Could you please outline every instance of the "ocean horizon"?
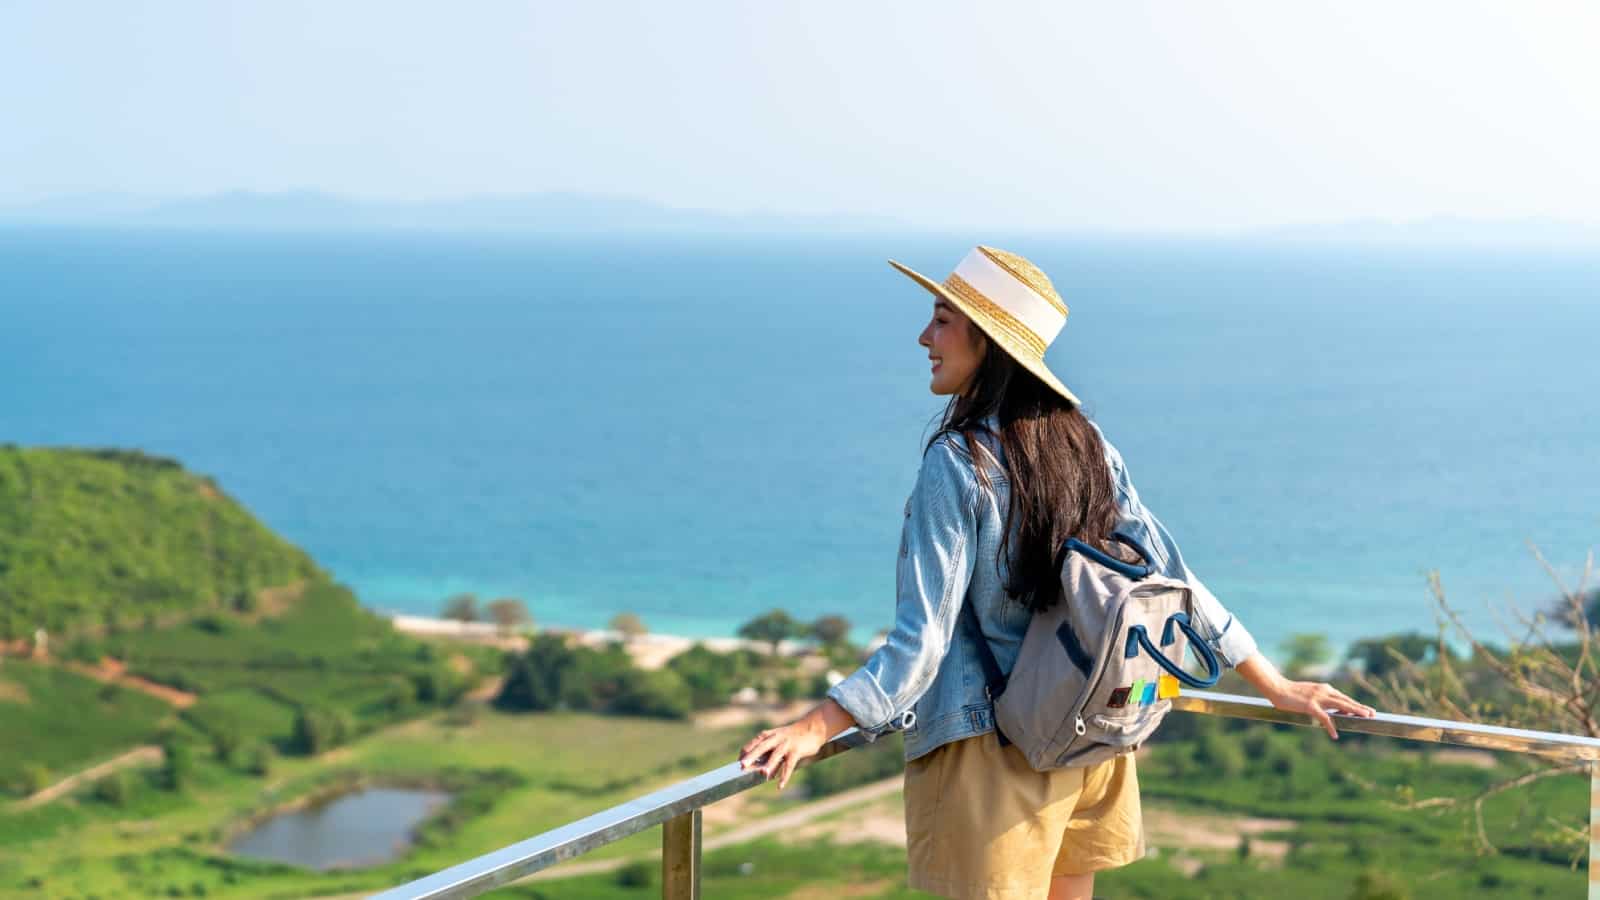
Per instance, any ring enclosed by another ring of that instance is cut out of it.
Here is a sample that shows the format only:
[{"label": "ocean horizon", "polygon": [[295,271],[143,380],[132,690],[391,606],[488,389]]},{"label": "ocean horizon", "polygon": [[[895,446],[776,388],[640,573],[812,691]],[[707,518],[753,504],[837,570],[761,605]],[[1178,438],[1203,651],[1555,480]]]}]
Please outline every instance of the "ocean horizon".
[{"label": "ocean horizon", "polygon": [[[884,263],[889,256],[941,278],[978,236],[581,236],[140,231],[0,228],[0,443],[141,448],[207,474],[376,609],[433,616],[451,593],[522,597],[539,623],[592,629],[627,610],[658,632],[715,637],[776,606],[804,619],[840,613],[864,636],[891,624],[900,514],[941,401],[927,392],[926,352],[916,344],[930,297]],[[1368,636],[1435,629],[1426,573],[1438,570],[1452,602],[1483,635],[1497,640],[1510,603],[1532,612],[1558,593],[1528,548],[1534,545],[1573,584],[1600,532],[1600,260],[1580,250],[1391,248],[1252,241],[983,235],[981,240],[1027,255],[1049,273],[1072,312],[1048,359],[1124,454],[1144,501],[1167,523],[1194,569],[1272,653],[1292,633],[1322,633],[1337,647]]]}]

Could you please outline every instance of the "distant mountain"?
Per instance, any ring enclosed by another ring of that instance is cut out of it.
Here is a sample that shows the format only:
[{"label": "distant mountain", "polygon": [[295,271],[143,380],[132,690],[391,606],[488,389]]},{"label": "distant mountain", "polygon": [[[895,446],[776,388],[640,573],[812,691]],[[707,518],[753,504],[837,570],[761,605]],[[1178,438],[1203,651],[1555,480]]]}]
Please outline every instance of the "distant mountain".
[{"label": "distant mountain", "polygon": [[533,194],[489,195],[416,202],[369,201],[316,191],[259,192],[236,191],[174,200],[154,201],[109,194],[62,198],[11,208],[0,208],[0,224],[26,224],[287,229],[419,229],[521,231],[545,233],[703,231],[712,232],[820,230],[869,231],[903,227],[893,219],[864,216],[820,216],[771,213],[733,214],[671,207],[629,196],[555,192]]},{"label": "distant mountain", "polygon": [[[623,233],[739,233],[911,232],[928,230],[925,226],[881,215],[811,215],[770,212],[733,213],[674,207],[634,196],[569,192],[483,195],[410,202],[371,200],[312,190],[274,192],[235,191],[175,199],[159,199],[109,192],[68,195],[0,209],[0,226],[30,225],[308,230],[385,230],[493,231],[548,234]],[[1409,221],[1370,219],[1248,228],[1230,232],[1179,229],[1129,231],[993,227],[990,231],[1076,237],[1237,239],[1291,243],[1380,245],[1565,246],[1600,244],[1600,224],[1538,218],[1492,220],[1439,216]]]},{"label": "distant mountain", "polygon": [[1499,219],[1475,219],[1451,216],[1437,216],[1409,221],[1365,219],[1342,222],[1276,226],[1249,230],[1244,236],[1288,242],[1376,244],[1390,245],[1561,246],[1600,244],[1600,224],[1545,218]]}]

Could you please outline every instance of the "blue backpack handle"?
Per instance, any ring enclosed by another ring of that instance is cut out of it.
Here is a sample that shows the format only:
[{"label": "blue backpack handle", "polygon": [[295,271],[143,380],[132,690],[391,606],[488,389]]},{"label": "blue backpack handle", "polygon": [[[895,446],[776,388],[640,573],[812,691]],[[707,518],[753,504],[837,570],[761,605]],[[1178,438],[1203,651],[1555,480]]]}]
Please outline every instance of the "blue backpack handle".
[{"label": "blue backpack handle", "polygon": [[1134,625],[1129,630],[1125,653],[1128,658],[1136,657],[1141,647],[1156,661],[1161,668],[1187,686],[1200,689],[1213,687],[1220,679],[1221,667],[1213,651],[1193,628],[1186,613],[1180,612],[1171,615],[1164,625],[1162,646],[1170,645],[1174,640],[1173,630],[1174,626],[1182,630],[1206,666],[1207,674],[1204,679],[1193,676],[1168,659],[1163,652],[1154,645],[1143,625]]}]

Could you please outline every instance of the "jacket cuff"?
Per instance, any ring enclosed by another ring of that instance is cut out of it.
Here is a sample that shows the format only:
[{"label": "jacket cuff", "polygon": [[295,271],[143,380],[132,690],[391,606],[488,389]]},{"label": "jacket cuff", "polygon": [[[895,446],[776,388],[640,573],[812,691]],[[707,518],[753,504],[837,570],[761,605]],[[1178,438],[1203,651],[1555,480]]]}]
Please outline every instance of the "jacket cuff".
[{"label": "jacket cuff", "polygon": [[835,701],[855,720],[858,730],[871,741],[887,732],[907,727],[912,718],[911,713],[896,716],[892,703],[875,678],[866,668],[861,668],[828,690],[827,696]]}]

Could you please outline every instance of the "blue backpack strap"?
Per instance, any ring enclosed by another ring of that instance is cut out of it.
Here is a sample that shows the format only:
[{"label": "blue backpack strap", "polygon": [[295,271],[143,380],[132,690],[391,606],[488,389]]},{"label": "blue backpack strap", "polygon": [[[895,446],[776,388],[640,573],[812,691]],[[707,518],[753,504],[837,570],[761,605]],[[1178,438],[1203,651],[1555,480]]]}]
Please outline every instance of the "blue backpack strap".
[{"label": "blue backpack strap", "polygon": [[1134,580],[1142,580],[1154,572],[1154,565],[1148,552],[1133,539],[1119,532],[1112,535],[1113,539],[1130,547],[1143,559],[1144,565],[1130,564],[1107,554],[1095,547],[1076,538],[1070,538],[1064,543],[1056,561],[1058,571],[1064,563],[1067,553],[1076,552],[1101,565]]}]

